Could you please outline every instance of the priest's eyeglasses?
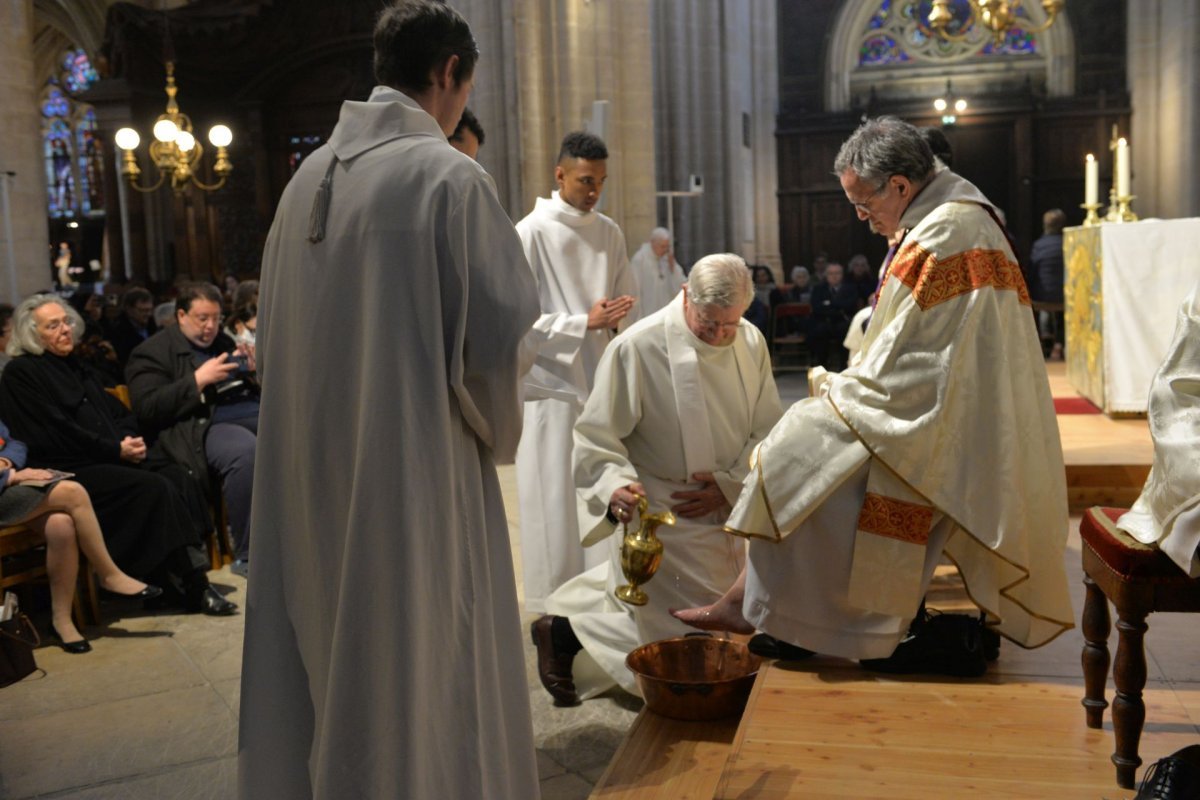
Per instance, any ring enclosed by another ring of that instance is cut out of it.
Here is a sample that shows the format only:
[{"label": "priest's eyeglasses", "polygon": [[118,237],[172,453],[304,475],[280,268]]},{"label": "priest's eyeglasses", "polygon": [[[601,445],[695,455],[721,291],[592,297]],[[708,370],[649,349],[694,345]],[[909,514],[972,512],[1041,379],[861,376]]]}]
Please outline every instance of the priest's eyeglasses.
[{"label": "priest's eyeglasses", "polygon": [[856,211],[865,214],[870,214],[872,210],[871,205],[873,200],[885,193],[889,183],[885,181],[873,193],[863,200],[859,201],[850,200],[851,204]]},{"label": "priest's eyeglasses", "polygon": [[720,332],[736,330],[740,323],[740,319],[732,322],[722,322],[708,319],[696,312],[695,319],[697,324],[704,333],[710,336],[716,335]]}]

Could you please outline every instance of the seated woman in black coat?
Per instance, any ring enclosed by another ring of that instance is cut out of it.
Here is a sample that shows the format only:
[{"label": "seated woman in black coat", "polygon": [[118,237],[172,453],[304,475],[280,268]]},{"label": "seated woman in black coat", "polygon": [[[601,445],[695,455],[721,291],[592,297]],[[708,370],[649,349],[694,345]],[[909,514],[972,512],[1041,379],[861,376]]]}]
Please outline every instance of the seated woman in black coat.
[{"label": "seated woman in black coat", "polygon": [[186,496],[192,479],[185,475],[172,482],[164,472],[155,472],[140,466],[146,457],[146,444],[139,435],[133,414],[103,388],[88,368],[73,355],[83,320],[57,296],[42,294],[26,299],[17,308],[8,353],[14,357],[0,378],[0,415],[16,437],[27,444],[31,461],[42,466],[72,472],[90,496],[114,562],[130,575],[147,578],[164,589],[164,599],[182,604],[186,610],[216,615],[232,614],[237,607],[209,585],[206,573],[207,559],[199,546],[206,526],[202,499]]},{"label": "seated woman in black coat", "polygon": [[91,651],[91,646],[74,626],[71,613],[78,572],[80,550],[86,556],[89,568],[96,574],[103,588],[117,594],[150,600],[161,595],[161,590],[126,575],[113,561],[106,547],[98,521],[86,490],[77,482],[64,479],[63,473],[49,470],[26,468],[27,449],[22,442],[12,439],[6,426],[0,421],[0,525],[23,525],[41,534],[46,540],[46,567],[50,584],[52,625],[59,644],[67,653],[80,654]]}]

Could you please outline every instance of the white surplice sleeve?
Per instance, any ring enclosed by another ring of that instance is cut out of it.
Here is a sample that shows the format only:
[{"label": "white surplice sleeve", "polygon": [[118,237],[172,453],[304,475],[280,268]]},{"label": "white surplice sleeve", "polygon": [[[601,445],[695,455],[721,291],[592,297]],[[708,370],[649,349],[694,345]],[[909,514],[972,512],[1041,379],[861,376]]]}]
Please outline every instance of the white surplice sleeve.
[{"label": "white surplice sleeve", "polygon": [[597,367],[594,388],[587,401],[574,430],[574,448],[573,460],[581,538],[585,547],[604,539],[616,529],[606,515],[613,492],[637,480],[637,473],[629,458],[623,439],[631,433],[641,420],[642,397],[640,367],[635,349],[618,343],[606,350]]}]

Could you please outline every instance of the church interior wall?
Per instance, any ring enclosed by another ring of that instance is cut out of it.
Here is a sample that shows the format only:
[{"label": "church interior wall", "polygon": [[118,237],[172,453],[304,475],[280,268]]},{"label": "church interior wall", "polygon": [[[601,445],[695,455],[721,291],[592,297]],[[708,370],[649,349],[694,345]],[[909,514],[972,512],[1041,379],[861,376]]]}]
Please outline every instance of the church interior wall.
[{"label": "church interior wall", "polygon": [[[853,216],[830,169],[838,145],[865,114],[897,113],[918,124],[937,124],[927,94],[942,77],[929,69],[867,82],[838,73],[850,55],[839,26],[879,5],[876,0],[716,0],[683,3],[659,0],[460,0],[481,45],[481,60],[471,104],[489,132],[481,156],[511,217],[518,219],[552,188],[553,161],[563,132],[589,124],[594,100],[609,101],[606,131],[612,155],[604,209],[624,227],[631,253],[667,212],[655,190],[687,188],[689,175],[702,175],[705,195],[674,202],[676,246],[685,263],[709,252],[731,250],[781,272],[824,251],[840,259],[860,251],[879,259],[884,247]],[[308,0],[282,4],[256,0],[123,4],[117,22],[109,15],[114,0],[25,0],[9,6],[33,14],[19,47],[6,49],[4,59],[25,59],[4,74],[4,100],[31,97],[66,46],[82,46],[106,76],[89,95],[109,142],[116,127],[132,123],[143,135],[164,102],[161,18],[171,17],[181,104],[203,130],[219,117],[234,127],[233,176],[219,193],[145,197],[127,191],[128,224],[109,215],[101,255],[115,277],[153,281],[254,272],[276,202],[296,160],[315,146],[292,142],[327,138],[342,98],[364,97],[372,84],[369,34],[379,4],[365,0],[330,5]],[[1074,222],[1082,189],[1082,151],[1097,153],[1104,182],[1111,177],[1111,126],[1135,141],[1134,181],[1141,215],[1182,216],[1200,213],[1196,168],[1200,0],[1148,0],[1131,16],[1128,2],[1070,0],[1065,18],[1046,34],[1045,63],[1031,72],[987,65],[953,72],[954,87],[972,90],[972,109],[946,131],[962,157],[957,166],[1004,207],[1022,248],[1038,234],[1042,210],[1061,205]],[[45,286],[47,230],[36,112],[5,114],[7,157],[26,160],[18,172],[41,185],[14,183],[13,206],[27,223],[14,226],[29,286]],[[115,203],[118,182],[113,160],[106,188]]]},{"label": "church interior wall", "polygon": [[1101,160],[1102,182],[1111,176],[1112,161],[1108,146],[1113,123],[1128,136],[1130,115],[1124,46],[1126,30],[1124,5],[1096,0],[1070,0],[1068,11],[1043,37],[1041,55],[1018,71],[1005,65],[963,61],[938,70],[934,67],[879,70],[879,80],[846,74],[856,62],[862,26],[880,7],[878,0],[794,2],[779,3],[780,109],[778,118],[780,247],[785,264],[808,264],[821,251],[841,260],[861,251],[879,263],[887,245],[870,234],[847,205],[831,168],[839,144],[866,117],[892,112],[917,125],[939,125],[942,121],[930,105],[949,76],[957,96],[969,96],[969,110],[944,129],[955,150],[955,169],[978,184],[1005,212],[1020,249],[1026,249],[1040,232],[1041,212],[1061,206],[1073,222],[1082,221],[1083,159],[1091,151]]}]

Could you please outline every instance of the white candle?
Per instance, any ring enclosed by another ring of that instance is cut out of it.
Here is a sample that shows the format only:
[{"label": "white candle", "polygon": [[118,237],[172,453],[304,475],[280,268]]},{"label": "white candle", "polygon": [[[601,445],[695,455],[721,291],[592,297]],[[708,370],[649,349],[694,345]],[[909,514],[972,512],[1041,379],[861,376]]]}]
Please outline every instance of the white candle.
[{"label": "white candle", "polygon": [[1116,156],[1117,190],[1118,197],[1130,197],[1130,171],[1129,148],[1126,139],[1120,138],[1117,143]]},{"label": "white candle", "polygon": [[1098,163],[1093,154],[1088,153],[1086,157],[1085,184],[1085,204],[1092,205],[1098,204]]}]

